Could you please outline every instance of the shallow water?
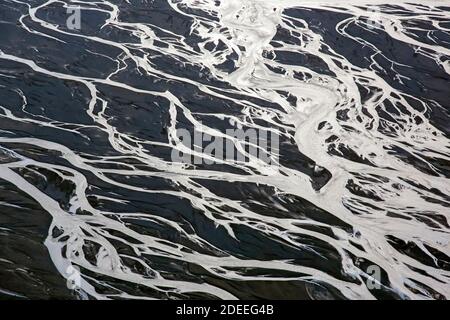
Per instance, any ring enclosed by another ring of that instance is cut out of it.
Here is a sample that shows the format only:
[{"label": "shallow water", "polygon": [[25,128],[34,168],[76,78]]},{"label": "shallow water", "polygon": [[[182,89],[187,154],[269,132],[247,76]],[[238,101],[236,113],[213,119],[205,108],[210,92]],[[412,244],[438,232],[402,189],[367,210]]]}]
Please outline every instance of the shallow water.
[{"label": "shallow water", "polygon": [[[143,299],[215,298],[224,299],[450,299],[450,152],[450,1],[409,1],[393,5],[384,1],[214,0],[44,1],[1,0],[0,11],[0,297],[4,298]],[[181,143],[177,133],[182,129],[225,139],[247,159],[229,158],[212,160],[197,147]],[[229,128],[270,132],[271,141],[279,141],[278,147],[261,150],[272,163],[253,157],[242,142],[228,135]],[[68,7],[80,5],[81,28],[70,28]],[[65,278],[72,279],[71,266],[80,269],[79,288],[67,288]],[[204,161],[195,164],[175,161],[173,155],[182,152]]]}]

